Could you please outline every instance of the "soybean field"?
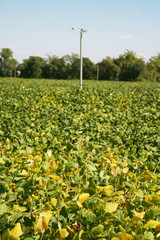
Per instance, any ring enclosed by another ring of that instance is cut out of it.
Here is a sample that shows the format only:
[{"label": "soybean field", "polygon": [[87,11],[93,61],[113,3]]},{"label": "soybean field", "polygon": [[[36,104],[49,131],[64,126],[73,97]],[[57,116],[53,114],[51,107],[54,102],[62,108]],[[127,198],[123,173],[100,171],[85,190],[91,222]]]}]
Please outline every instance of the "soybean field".
[{"label": "soybean field", "polygon": [[141,82],[128,83],[124,82],[108,82],[84,81],[83,89],[79,91],[79,85],[78,81],[22,79],[13,79],[1,78],[0,83],[0,240],[64,240],[135,240],[147,240],[160,239],[160,87],[159,83]]}]

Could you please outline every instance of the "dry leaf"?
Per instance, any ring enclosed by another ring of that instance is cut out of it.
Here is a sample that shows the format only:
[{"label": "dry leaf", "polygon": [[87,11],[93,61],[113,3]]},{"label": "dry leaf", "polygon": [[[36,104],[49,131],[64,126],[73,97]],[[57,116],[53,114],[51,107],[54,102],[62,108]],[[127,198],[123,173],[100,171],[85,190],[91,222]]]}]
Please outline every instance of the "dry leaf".
[{"label": "dry leaf", "polygon": [[73,227],[76,232],[80,232],[81,228],[82,230],[82,226],[79,222],[78,224],[77,221],[71,225],[73,226]]},{"label": "dry leaf", "polygon": [[160,232],[160,224],[158,224],[155,229],[155,232],[158,233]]}]

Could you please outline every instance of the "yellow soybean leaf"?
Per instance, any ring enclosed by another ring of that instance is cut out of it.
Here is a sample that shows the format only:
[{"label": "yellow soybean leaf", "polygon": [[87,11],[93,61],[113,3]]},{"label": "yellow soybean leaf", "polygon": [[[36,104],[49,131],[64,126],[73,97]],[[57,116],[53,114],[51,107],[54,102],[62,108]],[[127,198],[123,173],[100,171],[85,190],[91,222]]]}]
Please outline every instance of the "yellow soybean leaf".
[{"label": "yellow soybean leaf", "polygon": [[12,211],[17,211],[18,209],[18,205],[14,205],[12,209]]},{"label": "yellow soybean leaf", "polygon": [[105,196],[111,196],[113,190],[113,186],[111,185],[110,185],[103,187],[103,190],[102,190]]},{"label": "yellow soybean leaf", "polygon": [[48,224],[52,215],[52,213],[50,212],[42,212],[39,217],[36,227],[36,231],[41,232],[39,233],[43,233],[44,230],[48,229]]},{"label": "yellow soybean leaf", "polygon": [[39,186],[43,186],[43,182],[41,177],[40,176],[39,182]]},{"label": "yellow soybean leaf", "polygon": [[127,167],[128,165],[129,164],[125,161],[123,162],[122,162],[121,166],[123,167]]},{"label": "yellow soybean leaf", "polygon": [[145,214],[145,212],[141,212],[139,213],[135,211],[134,212],[133,219],[135,220],[139,220],[143,219],[143,218]]},{"label": "yellow soybean leaf", "polygon": [[5,163],[1,157],[0,160],[0,165],[4,165]]},{"label": "yellow soybean leaf", "polygon": [[55,198],[51,198],[50,200],[50,204],[56,206],[57,204],[57,199]]},{"label": "yellow soybean leaf", "polygon": [[17,238],[23,234],[20,223],[16,223],[15,227],[9,232],[9,236],[15,238],[16,239]]},{"label": "yellow soybean leaf", "polygon": [[117,191],[113,193],[113,196],[123,196],[124,195],[124,191]]},{"label": "yellow soybean leaf", "polygon": [[66,238],[69,234],[67,230],[68,229],[59,229],[59,231],[61,238]]},{"label": "yellow soybean leaf", "polygon": [[106,202],[105,209],[106,211],[111,213],[116,211],[118,206],[118,204],[116,203],[108,202],[107,204]]},{"label": "yellow soybean leaf", "polygon": [[97,186],[97,188],[99,191],[103,191],[103,188],[105,187]]},{"label": "yellow soybean leaf", "polygon": [[141,219],[143,219],[143,218],[145,214],[145,212],[139,212],[141,213],[136,213],[136,216]]},{"label": "yellow soybean leaf", "polygon": [[83,208],[83,205],[78,201],[76,202],[79,208]]},{"label": "yellow soybean leaf", "polygon": [[55,175],[50,175],[50,179],[51,178],[57,181],[61,179],[59,176]]},{"label": "yellow soybean leaf", "polygon": [[42,217],[42,226],[44,230],[48,229],[48,224],[45,218]]},{"label": "yellow soybean leaf", "polygon": [[81,204],[89,198],[90,194],[88,193],[82,193],[79,197],[79,203],[81,203]]},{"label": "yellow soybean leaf", "polygon": [[111,153],[107,153],[103,156],[107,157],[111,157],[113,155]]},{"label": "yellow soybean leaf", "polygon": [[79,169],[76,169],[74,172],[75,175],[77,175],[79,171]]},{"label": "yellow soybean leaf", "polygon": [[144,226],[144,228],[156,228],[160,223],[160,222],[153,220],[149,220]]},{"label": "yellow soybean leaf", "polygon": [[42,212],[40,215],[40,217],[44,217],[46,222],[47,222],[48,225],[48,221],[49,222],[52,215],[53,214],[49,211],[47,212]]},{"label": "yellow soybean leaf", "polygon": [[21,207],[17,205],[14,205],[12,209],[12,211],[17,211],[20,210],[18,211],[23,212],[27,211],[27,208],[25,207]]},{"label": "yellow soybean leaf", "polygon": [[142,177],[148,180],[152,179],[153,177],[153,176],[149,170],[146,170],[143,174],[142,176],[144,176]]},{"label": "yellow soybean leaf", "polygon": [[149,195],[148,194],[145,198],[145,202],[146,201],[150,202],[152,199],[153,198]]},{"label": "yellow soybean leaf", "polygon": [[156,195],[160,195],[160,189],[157,193],[156,191]]},{"label": "yellow soybean leaf", "polygon": [[120,233],[118,236],[119,239],[122,240],[133,240],[133,238],[130,234],[124,233]]},{"label": "yellow soybean leaf", "polygon": [[58,166],[55,161],[55,159],[52,159],[50,162],[50,170],[54,172],[56,172],[56,170]]},{"label": "yellow soybean leaf", "polygon": [[35,228],[36,231],[40,233],[43,233],[42,220],[42,218],[39,218],[37,224]]},{"label": "yellow soybean leaf", "polygon": [[[151,191],[155,192],[159,189],[157,186],[153,185],[149,185],[148,188],[149,191]],[[157,194],[158,193],[156,193],[156,194]]]}]

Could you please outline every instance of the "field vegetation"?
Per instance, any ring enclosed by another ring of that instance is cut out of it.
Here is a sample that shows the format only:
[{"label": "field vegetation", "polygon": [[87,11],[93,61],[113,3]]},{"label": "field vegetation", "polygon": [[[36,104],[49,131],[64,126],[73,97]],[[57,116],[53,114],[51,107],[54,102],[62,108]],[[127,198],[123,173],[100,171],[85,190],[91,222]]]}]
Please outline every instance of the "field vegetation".
[{"label": "field vegetation", "polygon": [[145,83],[108,82],[84,81],[84,88],[80,92],[78,81],[13,79],[1,78],[0,83],[0,240],[31,240],[35,239],[58,240],[95,240],[133,240],[147,240],[160,239],[160,134],[160,87],[158,83],[149,82]]}]

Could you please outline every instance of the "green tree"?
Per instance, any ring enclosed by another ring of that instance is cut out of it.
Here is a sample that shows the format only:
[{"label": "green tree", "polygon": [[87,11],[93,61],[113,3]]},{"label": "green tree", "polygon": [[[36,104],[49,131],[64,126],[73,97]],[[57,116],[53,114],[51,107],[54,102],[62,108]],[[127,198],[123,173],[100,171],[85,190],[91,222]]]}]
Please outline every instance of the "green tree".
[{"label": "green tree", "polygon": [[46,63],[44,67],[43,68],[43,74],[42,72],[43,78],[51,79],[52,77],[52,67],[51,63],[52,59],[52,56],[48,55],[47,56],[47,57],[45,61],[46,61]]},{"label": "green tree", "polygon": [[52,73],[51,75],[53,79],[66,79],[66,66],[64,57],[62,57],[60,58],[54,55],[51,61],[51,73]]},{"label": "green tree", "polygon": [[42,78],[43,76],[43,68],[45,67],[46,63],[46,62],[43,58],[36,56],[30,56],[29,59],[24,59],[22,65],[21,63],[19,69],[21,72],[21,77],[28,78]]},{"label": "green tree", "polygon": [[[66,78],[69,79],[79,79],[80,75],[80,58],[78,54],[71,53],[73,54],[69,55],[65,55],[64,57],[66,68]],[[83,57],[83,78],[86,79],[94,79],[95,77],[95,66],[93,62],[88,58]]]},{"label": "green tree", "polygon": [[0,76],[4,77],[8,77],[15,76],[17,64],[18,64],[17,59],[16,61],[13,57],[13,53],[11,49],[7,48],[3,48],[2,50],[1,48],[0,57]]},{"label": "green tree", "polygon": [[61,58],[55,55],[51,56],[48,55],[48,58],[46,60],[46,64],[44,68],[43,69],[43,76],[44,78],[57,79],[66,79],[66,66],[65,59],[66,58],[62,57]]},{"label": "green tree", "polygon": [[43,78],[52,78],[52,67],[51,63],[52,59],[52,56],[48,55],[47,56],[46,63],[43,69]]},{"label": "green tree", "polygon": [[119,77],[120,71],[120,67],[115,64],[114,59],[110,58],[111,57],[106,57],[106,58],[102,60],[102,61],[97,64],[99,68],[99,79],[102,80],[112,80],[110,81],[114,80],[117,81]]},{"label": "green tree", "polygon": [[83,60],[83,78],[85,79],[89,79],[89,80],[97,78],[96,77],[96,68],[94,63],[88,58],[84,57]]},{"label": "green tree", "polygon": [[120,68],[119,80],[122,81],[136,81],[140,80],[140,76],[141,76],[143,71],[144,71],[146,66],[144,61],[143,58],[140,58],[135,55],[137,54],[132,51],[126,51],[124,54],[119,56],[120,57],[114,60],[114,61],[116,65]]},{"label": "green tree", "polygon": [[75,79],[79,78],[79,68],[80,62],[79,55],[74,53],[70,54],[69,56],[69,54],[64,56],[63,58],[65,63],[66,69],[66,79]]},{"label": "green tree", "polygon": [[158,55],[151,58],[150,57],[148,64],[147,62],[147,67],[149,71],[150,75],[149,77],[151,78],[148,80],[155,81],[159,81],[160,83],[160,54],[158,54]]},{"label": "green tree", "polygon": [[[77,70],[79,66],[79,59],[77,54],[73,54],[69,55],[66,55],[62,57],[61,58],[55,55],[51,56],[48,55],[46,60],[46,64],[44,68],[43,75],[44,78],[61,79],[71,79],[76,78],[77,74]],[[78,74],[79,76],[79,71]],[[78,61],[78,65],[77,63]]]}]

